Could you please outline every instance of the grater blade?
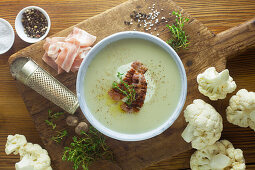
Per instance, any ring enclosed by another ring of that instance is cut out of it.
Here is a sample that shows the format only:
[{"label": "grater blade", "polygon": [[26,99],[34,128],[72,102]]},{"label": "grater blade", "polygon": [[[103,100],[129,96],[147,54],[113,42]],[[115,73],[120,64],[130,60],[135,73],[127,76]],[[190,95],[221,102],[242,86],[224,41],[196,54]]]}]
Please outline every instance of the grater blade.
[{"label": "grater blade", "polygon": [[36,64],[32,59],[24,57],[20,57],[13,61],[11,65],[11,73],[13,77],[34,90],[41,95],[63,109],[67,112],[73,115],[79,106],[78,100],[75,94],[66,87],[46,71]]}]

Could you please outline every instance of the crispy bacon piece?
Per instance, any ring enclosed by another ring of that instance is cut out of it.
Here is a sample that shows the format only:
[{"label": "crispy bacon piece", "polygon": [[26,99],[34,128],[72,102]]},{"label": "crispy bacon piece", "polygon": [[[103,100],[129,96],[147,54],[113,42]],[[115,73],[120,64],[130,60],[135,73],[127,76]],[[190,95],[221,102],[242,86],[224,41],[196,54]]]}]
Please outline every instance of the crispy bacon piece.
[{"label": "crispy bacon piece", "polygon": [[136,61],[132,63],[131,67],[135,69],[136,71],[140,73],[145,74],[145,73],[148,69],[140,62],[138,61]]},{"label": "crispy bacon piece", "polygon": [[118,101],[122,100],[125,96],[121,93],[118,91],[114,89],[111,89],[108,93],[108,94],[113,100]]},{"label": "crispy bacon piece", "polygon": [[[122,104],[121,107],[122,110],[129,113],[134,112],[138,112],[142,106],[143,106],[147,90],[147,83],[144,75],[147,70],[147,69],[141,62],[137,61],[136,61],[131,64],[131,66],[132,68],[128,71],[123,80],[125,82],[129,85],[133,85],[136,93],[135,100],[129,105],[128,105],[125,103]],[[125,96],[117,89],[111,89],[108,93],[112,99],[117,101],[122,100]],[[118,84],[121,89],[123,89],[125,88],[122,84]]]}]

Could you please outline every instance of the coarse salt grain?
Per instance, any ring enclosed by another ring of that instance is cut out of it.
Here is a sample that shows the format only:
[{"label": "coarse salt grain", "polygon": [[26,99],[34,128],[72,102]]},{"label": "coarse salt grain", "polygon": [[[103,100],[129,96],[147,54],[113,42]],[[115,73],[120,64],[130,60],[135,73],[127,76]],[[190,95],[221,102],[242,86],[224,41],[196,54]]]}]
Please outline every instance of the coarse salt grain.
[{"label": "coarse salt grain", "polygon": [[0,55],[2,51],[4,51],[12,45],[12,35],[13,37],[11,30],[8,25],[0,20]]}]

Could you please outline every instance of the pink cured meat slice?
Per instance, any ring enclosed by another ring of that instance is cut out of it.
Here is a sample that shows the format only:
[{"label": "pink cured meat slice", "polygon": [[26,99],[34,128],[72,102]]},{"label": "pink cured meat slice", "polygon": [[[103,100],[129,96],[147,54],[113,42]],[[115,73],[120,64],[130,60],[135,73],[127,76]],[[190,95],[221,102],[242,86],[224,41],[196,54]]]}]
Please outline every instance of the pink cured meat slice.
[{"label": "pink cured meat slice", "polygon": [[47,52],[48,52],[49,46],[53,44],[53,43],[60,42],[64,42],[65,38],[66,37],[55,37],[51,38],[47,37],[45,42],[43,46],[43,49]]},{"label": "pink cured meat slice", "polygon": [[80,46],[83,47],[87,47],[92,45],[96,40],[96,36],[94,36],[90,34],[83,30],[76,27],[74,27],[72,33],[71,33],[66,37],[65,41],[72,42],[75,40],[80,42]]},{"label": "pink cured meat slice", "polygon": [[59,51],[60,53],[62,46],[63,48],[64,42],[56,42],[54,43],[53,43],[49,46],[48,51],[49,52],[47,52],[49,57],[50,57],[54,60],[56,60],[57,56],[58,58]]},{"label": "pink cured meat slice", "polygon": [[56,61],[52,60],[53,59],[49,57],[46,51],[42,58],[44,62],[48,64],[48,65],[57,71],[58,71],[58,65],[54,62]]},{"label": "pink cured meat slice", "polygon": [[46,38],[46,40],[43,46],[43,48],[46,52],[42,58],[44,62],[45,62],[54,69],[58,71],[58,75],[59,74],[65,70],[66,72],[73,71],[71,72],[76,72],[79,68],[83,60],[86,56],[88,52],[91,48],[90,46],[95,42],[96,38],[96,37],[88,33],[87,32],[76,27],[74,27],[72,32],[65,38],[66,37],[58,37]]},{"label": "pink cured meat slice", "polygon": [[47,52],[48,52],[48,48],[49,48],[51,42],[51,38],[48,38],[47,36],[45,43],[43,45],[43,49]]},{"label": "pink cured meat slice", "polygon": [[92,47],[86,47],[84,48],[80,48],[79,54],[75,59],[71,69],[72,73],[73,72],[79,71],[78,70],[83,60],[84,59],[91,48]]},{"label": "pink cured meat slice", "polygon": [[69,72],[72,66],[74,61],[78,54],[80,47],[80,43],[77,41],[72,42],[74,43],[66,42],[65,42],[60,53],[59,54],[56,60],[55,59],[56,64],[60,66],[61,68],[67,72]]}]

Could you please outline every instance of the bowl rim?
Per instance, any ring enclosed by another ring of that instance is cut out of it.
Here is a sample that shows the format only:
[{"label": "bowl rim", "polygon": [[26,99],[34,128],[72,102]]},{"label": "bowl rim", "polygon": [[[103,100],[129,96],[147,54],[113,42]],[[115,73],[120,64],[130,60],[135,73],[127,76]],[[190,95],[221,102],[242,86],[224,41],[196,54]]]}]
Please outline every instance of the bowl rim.
[{"label": "bowl rim", "polygon": [[[126,31],[122,32],[119,32],[111,35],[103,39],[96,44],[89,52],[84,60],[83,60],[78,72],[76,84],[76,91],[78,99],[82,112],[86,118],[91,124],[93,126],[99,131],[105,135],[112,138],[122,141],[138,141],[145,140],[151,138],[160,134],[170,127],[175,121],[179,116],[185,103],[187,94],[187,79],[185,70],[181,60],[176,52],[165,42],[159,38],[150,34],[142,32],[136,31]],[[89,65],[95,56],[106,46],[113,42],[123,39],[128,39],[130,38],[138,38],[148,40],[162,48],[168,52],[170,57],[172,57],[176,64],[178,68],[181,78],[181,84],[182,86],[179,101],[172,115],[163,123],[154,129],[143,133],[134,134],[130,134],[117,132],[108,128],[96,119],[90,111],[85,101],[83,84],[85,75],[86,75],[87,69]]]},{"label": "bowl rim", "polygon": [[2,18],[0,18],[0,22],[5,22],[3,23],[7,24],[11,31],[12,37],[12,42],[10,46],[4,50],[0,51],[0,54],[3,54],[10,50],[14,43],[15,39],[15,35],[14,30],[11,24],[6,20]]},{"label": "bowl rim", "polygon": [[[21,10],[20,11],[17,15],[15,21],[15,28],[18,35],[23,41],[30,43],[35,43],[40,41],[44,39],[48,34],[50,30],[51,26],[51,22],[50,18],[48,14],[45,10],[40,7],[36,6],[30,6],[26,7]],[[24,28],[22,23],[21,22],[22,15],[24,11],[28,9],[32,9],[32,8],[36,9],[43,13],[43,14],[46,18],[48,22],[48,27],[45,33],[42,37],[38,38],[31,38],[26,36],[22,36],[22,33],[26,34],[24,32]],[[17,25],[21,25],[22,29],[21,28]]]}]

